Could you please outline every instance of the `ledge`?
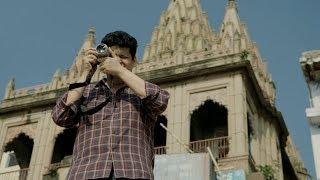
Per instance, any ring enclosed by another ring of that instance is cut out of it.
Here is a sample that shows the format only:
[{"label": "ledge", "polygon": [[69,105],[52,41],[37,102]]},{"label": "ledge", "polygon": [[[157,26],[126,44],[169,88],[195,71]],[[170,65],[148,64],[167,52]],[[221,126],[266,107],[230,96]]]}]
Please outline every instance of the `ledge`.
[{"label": "ledge", "polygon": [[306,114],[310,124],[318,126],[320,125],[320,108],[307,108],[306,110]]},{"label": "ledge", "polygon": [[16,98],[12,98],[1,101],[0,108],[0,115],[14,111],[29,110],[33,109],[34,108],[46,106],[50,105],[54,105],[58,97],[59,98],[66,90],[66,88],[60,88],[62,89],[58,89],[44,92],[25,96],[18,97]]}]

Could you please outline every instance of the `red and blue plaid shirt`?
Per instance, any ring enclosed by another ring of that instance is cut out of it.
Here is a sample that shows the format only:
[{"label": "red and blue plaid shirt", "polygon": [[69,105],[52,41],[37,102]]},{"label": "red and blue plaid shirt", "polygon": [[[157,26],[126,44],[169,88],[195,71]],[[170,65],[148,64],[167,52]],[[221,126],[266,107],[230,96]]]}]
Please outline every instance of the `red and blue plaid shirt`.
[{"label": "red and blue plaid shirt", "polygon": [[66,107],[67,92],[58,101],[52,112],[53,121],[58,125],[64,127],[69,128],[78,126],[78,130],[73,150],[73,161],[66,179],[73,179],[75,180],[84,179],[108,178],[113,164],[115,177],[119,178],[121,177],[133,179],[153,179],[153,168],[154,128],[157,117],[166,109],[169,97],[169,93],[158,86],[147,81],[145,86],[147,97],[142,99],[133,92],[130,88],[126,87],[119,89],[116,93],[112,93],[101,80],[99,83],[86,86],[83,93],[83,98]]}]

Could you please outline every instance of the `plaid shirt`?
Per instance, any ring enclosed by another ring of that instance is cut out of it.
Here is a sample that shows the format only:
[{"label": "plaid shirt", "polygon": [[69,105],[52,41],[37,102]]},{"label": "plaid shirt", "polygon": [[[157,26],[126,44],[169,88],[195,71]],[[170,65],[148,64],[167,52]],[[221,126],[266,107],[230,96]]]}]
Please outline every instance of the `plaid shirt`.
[{"label": "plaid shirt", "polygon": [[[154,127],[157,117],[166,109],[169,97],[168,92],[156,85],[148,82],[145,83],[147,97],[142,99],[138,96],[128,87],[123,87],[113,94],[101,80],[96,85],[92,84],[88,85],[84,90],[82,99],[77,101],[66,107],[67,92],[58,101],[52,112],[53,120],[57,125],[68,128],[79,126],[73,150],[73,161],[66,179],[91,179],[109,177],[109,175],[113,164],[115,177],[119,178],[121,177],[133,179],[153,179],[153,169]],[[91,109],[95,111],[85,115],[80,113]]]}]

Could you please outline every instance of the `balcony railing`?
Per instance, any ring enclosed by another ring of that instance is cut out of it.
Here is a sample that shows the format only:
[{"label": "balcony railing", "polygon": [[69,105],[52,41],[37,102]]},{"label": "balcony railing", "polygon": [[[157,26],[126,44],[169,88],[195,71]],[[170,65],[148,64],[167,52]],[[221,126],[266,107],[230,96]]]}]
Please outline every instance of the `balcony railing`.
[{"label": "balcony railing", "polygon": [[71,162],[64,162],[60,161],[62,162],[54,163],[50,164],[47,168],[48,172],[50,172],[50,171],[65,167],[70,167],[71,166]]},{"label": "balcony railing", "polygon": [[166,154],[166,146],[158,146],[160,147],[155,147],[154,150],[154,154],[158,155],[165,154]]},{"label": "balcony railing", "polygon": [[7,180],[26,180],[27,178],[29,168],[23,168],[25,169],[12,170],[1,172],[0,173],[0,179]]},{"label": "balcony railing", "polygon": [[[196,153],[200,153],[207,152],[207,147],[210,147],[212,152],[214,156],[218,159],[226,158],[229,151],[229,137],[225,136],[227,137],[221,137],[203,140],[196,141],[190,142],[189,146],[191,150],[192,150]],[[59,162],[57,163],[51,164],[48,168],[49,171],[63,167],[67,167],[71,165],[70,161],[69,163],[63,162]],[[154,147],[154,154],[159,155],[168,153],[167,152],[167,147],[165,146]]]},{"label": "balcony railing", "polygon": [[207,152],[207,147],[211,147],[210,148],[215,158],[219,159],[226,158],[229,151],[229,137],[217,137],[219,138],[215,138],[202,140],[190,142],[190,149],[197,153]]}]

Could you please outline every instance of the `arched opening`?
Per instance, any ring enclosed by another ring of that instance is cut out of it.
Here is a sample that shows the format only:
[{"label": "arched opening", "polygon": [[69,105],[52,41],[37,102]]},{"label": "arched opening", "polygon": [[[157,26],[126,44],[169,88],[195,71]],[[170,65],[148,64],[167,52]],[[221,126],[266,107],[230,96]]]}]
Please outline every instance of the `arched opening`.
[{"label": "arched opening", "polygon": [[157,119],[154,130],[154,140],[155,154],[165,154],[166,152],[165,145],[166,147],[166,130],[160,126],[160,122],[161,123],[165,126],[167,126],[167,120],[165,116],[161,115],[157,117]]},{"label": "arched opening", "polygon": [[73,149],[74,144],[77,133],[77,128],[66,128],[68,129],[64,129],[64,131],[57,136],[55,143],[52,157],[51,162],[51,164],[58,163],[59,163],[62,161],[67,164],[72,162],[71,161],[72,157]]},{"label": "arched opening", "polygon": [[220,158],[225,157],[228,152],[228,111],[225,106],[211,100],[207,100],[198,107],[198,108],[193,111],[191,115],[190,138],[191,143],[190,144],[190,148],[197,152],[206,152],[206,147],[210,147],[216,157]]},{"label": "arched opening", "polygon": [[5,145],[4,152],[10,152],[10,151],[14,152],[14,155],[10,155],[14,158],[13,159],[15,158],[17,163],[20,167],[21,169],[28,168],[30,163],[33,147],[34,142],[33,141],[32,139],[27,136],[23,133],[21,133],[11,141]]},{"label": "arched opening", "polygon": [[5,145],[4,150],[7,156],[5,164],[6,164],[6,167],[19,166],[19,179],[26,179],[33,149],[34,144],[33,140],[23,133],[21,133],[11,141]]},{"label": "arched opening", "polygon": [[191,116],[191,122],[190,141],[204,140],[206,139],[219,137],[228,135],[228,127],[227,122],[228,112],[226,107],[218,103],[211,100],[206,100],[205,102],[196,109],[193,112]]}]

